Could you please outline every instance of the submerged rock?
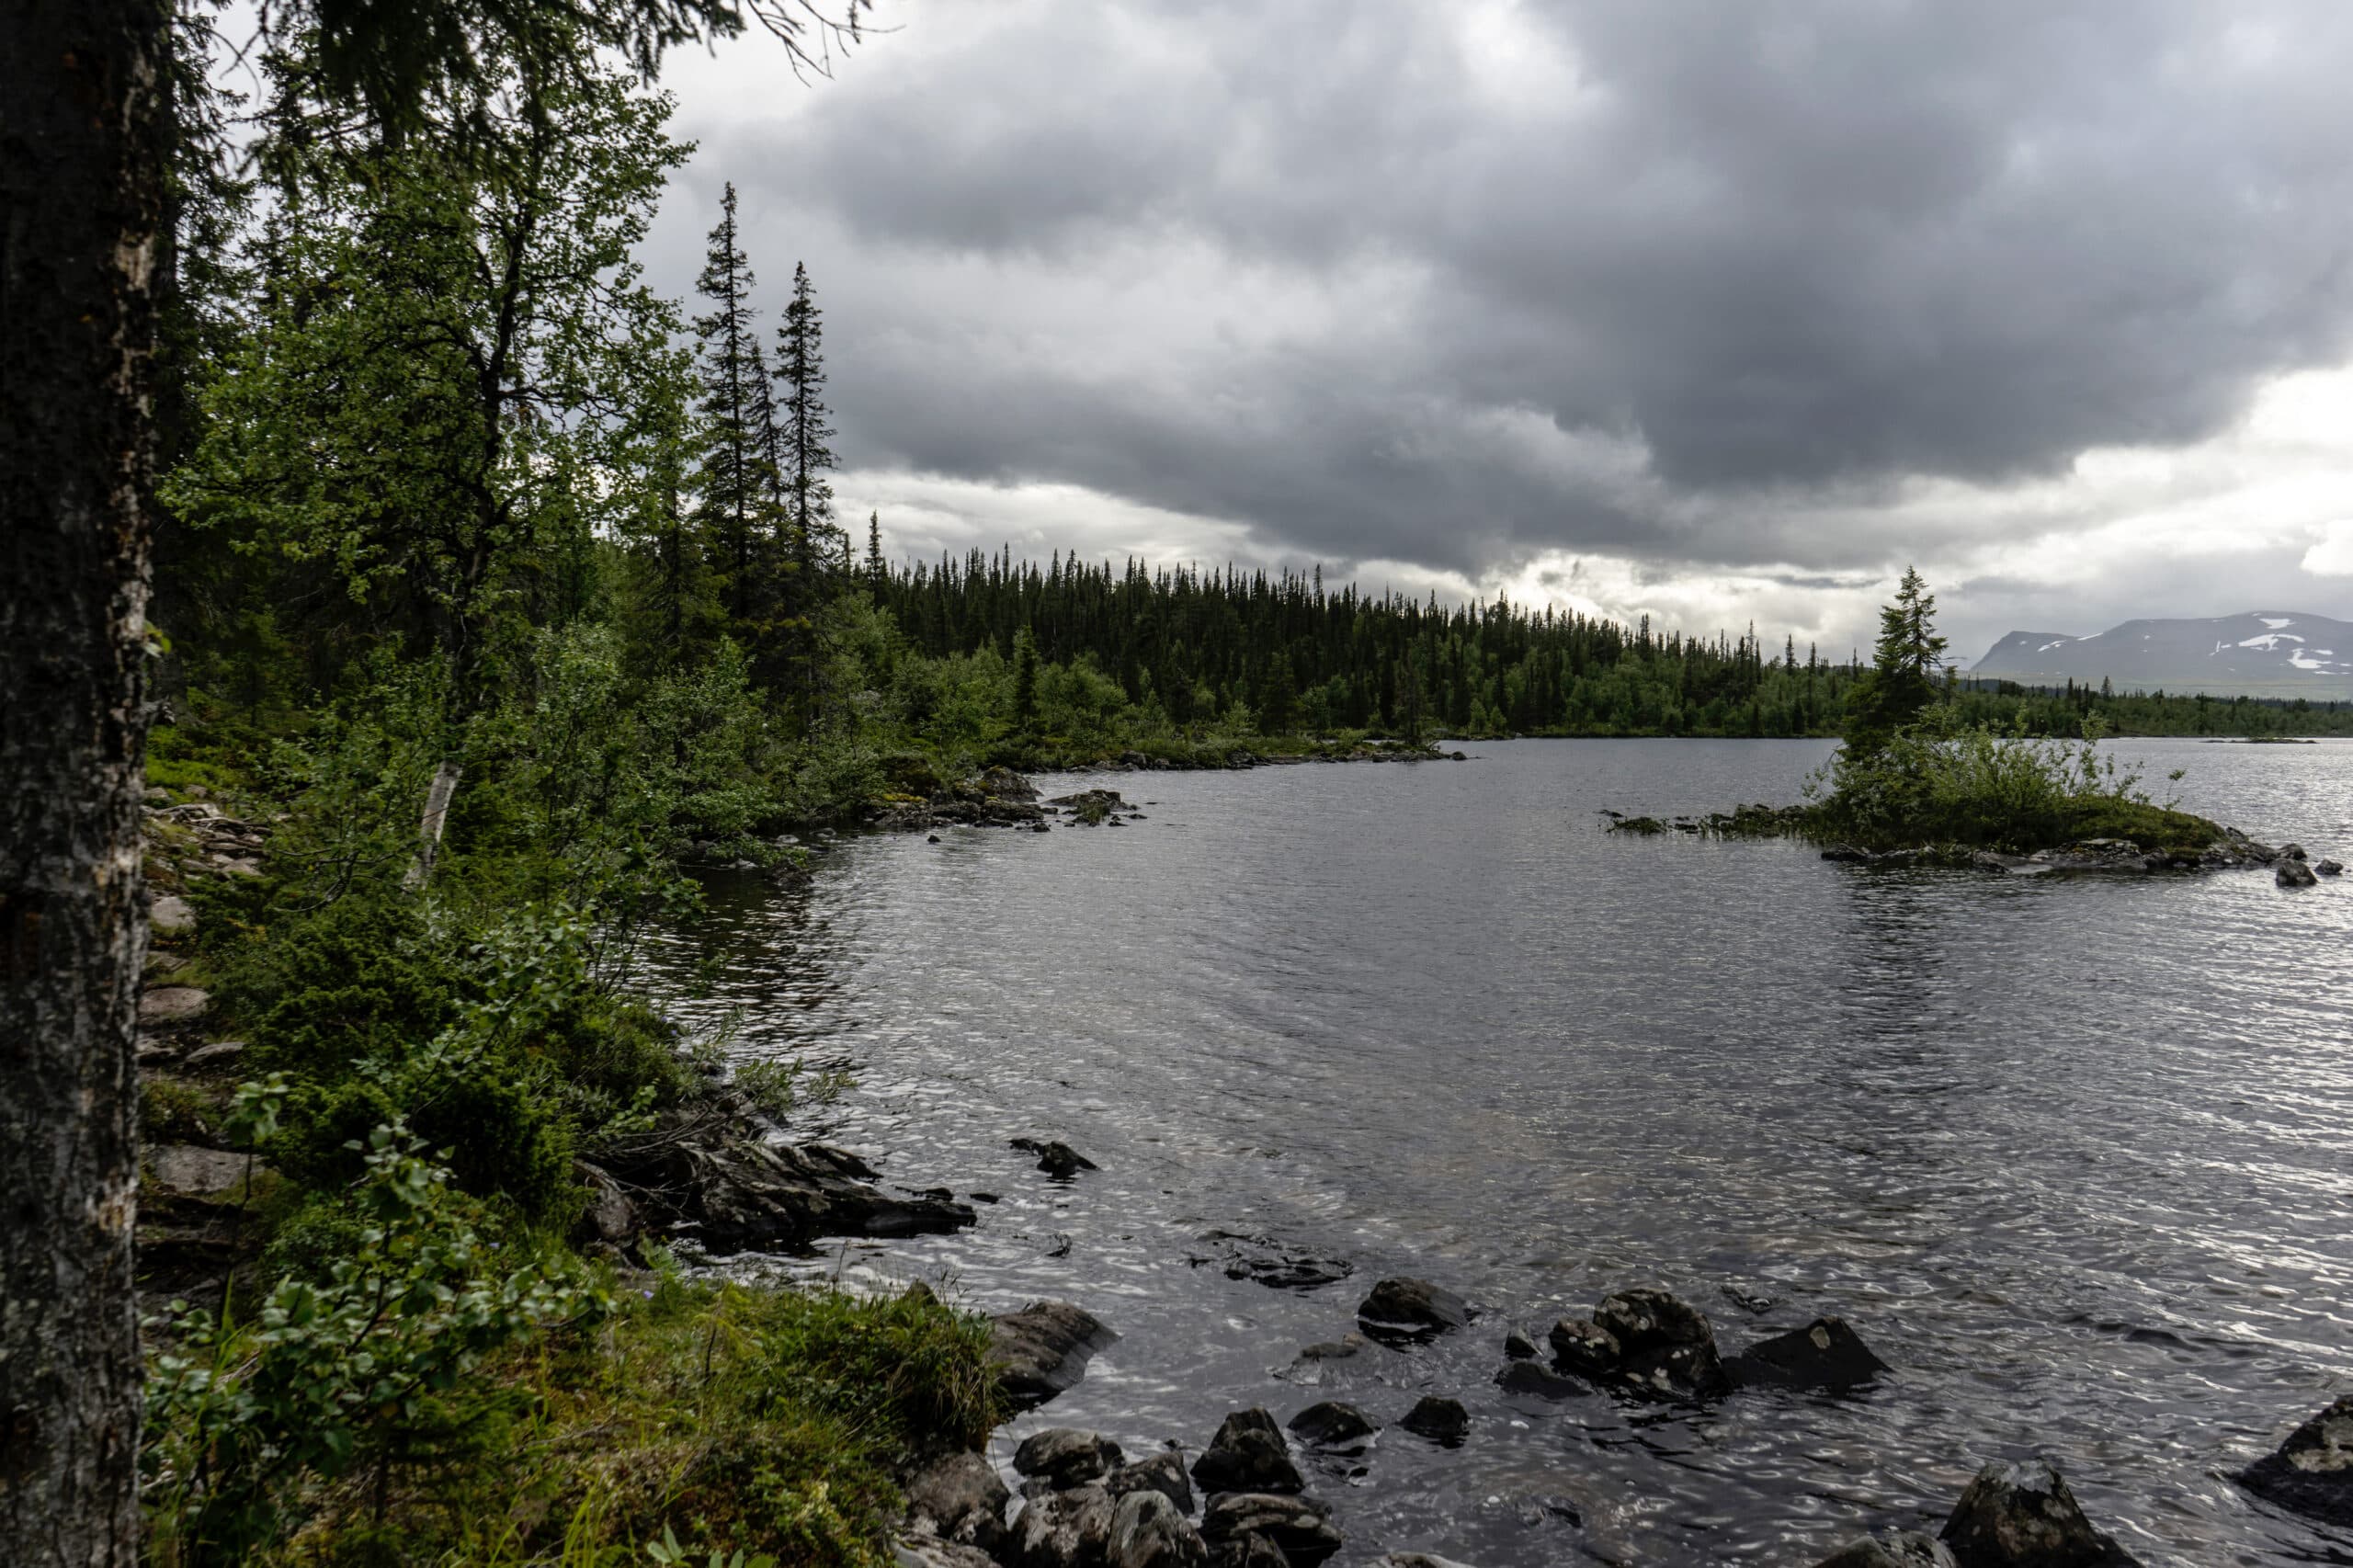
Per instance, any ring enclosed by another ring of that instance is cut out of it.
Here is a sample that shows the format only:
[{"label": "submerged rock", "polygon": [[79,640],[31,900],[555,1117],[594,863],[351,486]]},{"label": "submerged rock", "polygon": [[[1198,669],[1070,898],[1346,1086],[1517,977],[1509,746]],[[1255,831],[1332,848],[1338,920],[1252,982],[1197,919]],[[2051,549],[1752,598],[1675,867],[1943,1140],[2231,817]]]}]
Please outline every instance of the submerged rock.
[{"label": "submerged rock", "polygon": [[1227,1415],[1211,1442],[1191,1467],[1192,1479],[1207,1493],[1296,1494],[1304,1491],[1304,1482],[1290,1456],[1280,1429],[1266,1409],[1255,1407]]},{"label": "submerged rock", "polygon": [[2238,1473],[2236,1480],[2248,1490],[2279,1506],[2339,1526],[2353,1526],[2353,1394],[2342,1396],[2297,1427],[2274,1453],[2266,1456]]},{"label": "submerged rock", "polygon": [[1313,1568],[1341,1550],[1345,1540],[1330,1520],[1328,1508],[1320,1502],[1302,1496],[1253,1494],[1231,1494],[1211,1499],[1205,1513],[1200,1532],[1220,1562],[1253,1562],[1248,1540],[1253,1537],[1272,1548],[1290,1568]]},{"label": "submerged rock", "polygon": [[1024,1137],[1010,1140],[1009,1147],[1038,1156],[1038,1169],[1059,1180],[1071,1180],[1081,1172],[1099,1169],[1095,1164],[1059,1141],[1041,1141]]},{"label": "submerged rock", "polygon": [[1468,1433],[1470,1422],[1467,1409],[1458,1400],[1425,1395],[1398,1424],[1401,1427],[1434,1441],[1449,1445],[1459,1444]]},{"label": "submerged rock", "polygon": [[1380,1429],[1378,1425],[1353,1404],[1329,1400],[1311,1406],[1293,1416],[1287,1426],[1302,1442],[1320,1449],[1339,1449],[1354,1446],[1358,1447]]},{"label": "submerged rock", "polygon": [[1343,1260],[1320,1257],[1285,1246],[1267,1237],[1217,1230],[1204,1233],[1199,1239],[1219,1248],[1219,1256],[1192,1258],[1194,1264],[1218,1263],[1228,1278],[1246,1279],[1278,1290],[1308,1291],[1350,1277],[1354,1265]]},{"label": "submerged rock", "polygon": [[1773,1385],[1800,1388],[1842,1388],[1866,1382],[1889,1369],[1840,1318],[1824,1316],[1800,1329],[1761,1341],[1726,1361],[1724,1369],[1735,1386]]},{"label": "submerged rock", "polygon": [[1898,1531],[1848,1544],[1818,1562],[1814,1568],[1958,1568],[1952,1553],[1943,1543],[1919,1532]]},{"label": "submerged rock", "polygon": [[1522,1361],[1511,1363],[1494,1381],[1506,1393],[1531,1395],[1550,1400],[1561,1400],[1590,1392],[1593,1384],[1584,1379],[1561,1375],[1534,1362]]},{"label": "submerged rock", "polygon": [[911,1526],[915,1532],[993,1552],[999,1549],[1007,1536],[1003,1517],[1011,1496],[993,1466],[978,1452],[963,1451],[941,1459],[915,1475],[904,1487]]},{"label": "submerged rock", "polygon": [[1039,1301],[994,1320],[985,1360],[996,1374],[999,1390],[1017,1411],[1041,1405],[1080,1381],[1092,1356],[1117,1340],[1118,1335],[1083,1310],[1063,1301]]},{"label": "submerged rock", "polygon": [[2016,1463],[1995,1463],[1984,1466],[1964,1492],[1940,1533],[1960,1568],[2139,1568],[2138,1562],[2109,1538],[2093,1528],[2053,1465],[2040,1459]]},{"label": "submerged rock", "polygon": [[1534,1359],[1539,1354],[1539,1349],[1533,1339],[1515,1326],[1506,1333],[1504,1343],[1504,1352],[1507,1359],[1518,1361]]},{"label": "submerged rock", "polygon": [[1381,1280],[1359,1306],[1357,1320],[1366,1334],[1377,1339],[1407,1343],[1430,1338],[1440,1333],[1465,1325],[1471,1319],[1471,1312],[1461,1298],[1422,1278],[1399,1278]]},{"label": "submerged rock", "polygon": [[1062,1490],[1102,1477],[1120,1464],[1123,1456],[1118,1444],[1093,1432],[1069,1428],[1048,1428],[1031,1434],[1017,1446],[1013,1461],[1016,1471],[1025,1477],[1040,1478],[1051,1489]]}]

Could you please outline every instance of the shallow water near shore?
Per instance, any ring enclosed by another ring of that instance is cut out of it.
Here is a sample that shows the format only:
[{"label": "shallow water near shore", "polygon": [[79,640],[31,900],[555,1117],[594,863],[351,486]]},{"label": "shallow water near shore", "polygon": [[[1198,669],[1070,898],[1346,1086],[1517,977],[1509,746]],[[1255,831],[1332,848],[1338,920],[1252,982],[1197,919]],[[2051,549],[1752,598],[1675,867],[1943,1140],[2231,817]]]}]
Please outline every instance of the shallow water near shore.
[{"label": "shallow water near shore", "polygon": [[[1466,744],[1471,762],[1041,779],[1049,791],[1102,783],[1145,805],[1132,826],[844,839],[804,890],[716,878],[708,918],[656,952],[676,1014],[706,1028],[733,1014],[737,1051],[849,1066],[858,1085],[817,1118],[896,1183],[997,1195],[961,1235],[843,1246],[822,1267],[866,1279],[928,1279],[989,1312],[1047,1296],[1081,1303],[1121,1334],[1076,1388],[998,1437],[1063,1424],[1100,1429],[1140,1456],[1174,1438],[1197,1450],[1229,1410],[1345,1399],[1392,1423],[1424,1392],[1461,1397],[1472,1413],[1469,1440],[1448,1449],[1392,1427],[1353,1463],[1302,1466],[1350,1540],[1343,1563],[1415,1548],[1492,1568],[1555,1562],[1806,1564],[1864,1528],[1936,1526],[1979,1463],[2040,1451],[2057,1460],[2094,1521],[2151,1565],[2353,1562],[2353,1544],[2255,1502],[2223,1478],[2353,1381],[2353,879],[2290,893],[2262,874],[2053,881],[1827,864],[1802,846],[1608,834],[1601,807],[1664,815],[1793,797],[1827,742],[1593,741]],[[1506,1395],[1493,1385],[1508,1324],[1533,1332],[1634,1284],[1665,1285],[1707,1312],[1726,1351],[1822,1314],[1844,1315],[1895,1370],[1841,1397],[1753,1390],[1704,1411]],[[2353,861],[2353,744],[2248,747],[2126,740],[2163,798],[2175,766],[2185,808]],[[1427,1276],[1483,1310],[1474,1325],[1422,1348],[1302,1366],[1299,1346],[1340,1336],[1370,1282],[1391,1273]],[[1356,1267],[1354,1278],[1298,1294],[1225,1277],[1210,1231],[1243,1233]],[[1063,1139],[1102,1168],[1056,1186],[1008,1138]]]}]

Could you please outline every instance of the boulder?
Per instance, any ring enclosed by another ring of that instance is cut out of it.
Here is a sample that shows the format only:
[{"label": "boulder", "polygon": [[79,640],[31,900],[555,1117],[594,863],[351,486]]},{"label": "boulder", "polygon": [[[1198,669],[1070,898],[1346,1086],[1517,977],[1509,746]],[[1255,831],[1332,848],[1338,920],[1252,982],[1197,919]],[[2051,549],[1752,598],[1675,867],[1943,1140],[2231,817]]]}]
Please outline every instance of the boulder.
[{"label": "boulder", "polygon": [[2284,888],[2312,887],[2318,881],[2314,871],[2305,861],[2283,857],[2276,862],[2274,874],[2276,885]]},{"label": "boulder", "polygon": [[166,895],[153,900],[149,912],[150,928],[158,934],[176,935],[192,930],[197,923],[197,915],[193,908],[186,899],[176,895]]},{"label": "boulder", "polygon": [[1010,1148],[1038,1155],[1038,1169],[1061,1181],[1073,1180],[1080,1172],[1097,1170],[1097,1166],[1063,1142],[1025,1138],[1010,1140]]},{"label": "boulder", "polygon": [[1506,1358],[1515,1361],[1534,1359],[1539,1354],[1539,1349],[1533,1339],[1515,1326],[1507,1332],[1504,1343],[1504,1351]]},{"label": "boulder", "polygon": [[613,1246],[622,1245],[637,1235],[642,1226],[636,1208],[625,1189],[606,1171],[590,1162],[575,1161],[574,1175],[587,1189],[589,1195],[574,1233],[581,1239],[598,1241]]},{"label": "boulder", "polygon": [[1017,1473],[1043,1481],[1050,1490],[1062,1490],[1101,1478],[1121,1463],[1122,1455],[1119,1444],[1092,1432],[1059,1427],[1040,1430],[1021,1440],[1012,1460]]},{"label": "boulder", "polygon": [[938,1196],[891,1194],[863,1179],[873,1174],[854,1157],[819,1143],[797,1147],[767,1143],[749,1121],[733,1120],[723,1126],[662,1132],[600,1150],[599,1165],[630,1191],[645,1217],[665,1229],[691,1235],[712,1255],[807,1250],[820,1238],[837,1236],[898,1237],[950,1232],[975,1223],[973,1210]]},{"label": "boulder", "polygon": [[1266,1537],[1254,1534],[1245,1534],[1211,1546],[1211,1568],[1290,1568],[1290,1564],[1280,1549]]},{"label": "boulder", "polygon": [[1919,1532],[1897,1531],[1849,1543],[1816,1564],[1814,1568],[1958,1568],[1951,1551],[1941,1542]]},{"label": "boulder", "polygon": [[188,1053],[184,1065],[192,1073],[226,1072],[235,1066],[247,1050],[244,1042],[237,1040],[222,1040],[201,1046]]},{"label": "boulder", "polygon": [[2325,858],[2313,863],[2312,868],[2317,875],[2332,877],[2341,874],[2344,869],[2342,864],[2333,858]]},{"label": "boulder", "polygon": [[1726,1361],[1724,1369],[1735,1387],[1771,1385],[1798,1388],[1844,1388],[1869,1381],[1889,1369],[1840,1318],[1824,1316],[1800,1329],[1763,1340]]},{"label": "boulder", "polygon": [[1209,1552],[1201,1536],[1166,1495],[1154,1489],[1142,1489],[1120,1496],[1113,1506],[1105,1554],[1106,1568],[1205,1568]]},{"label": "boulder", "polygon": [[1399,1423],[1399,1426],[1440,1444],[1454,1445],[1461,1443],[1468,1432],[1470,1424],[1467,1410],[1460,1402],[1449,1398],[1424,1396]]},{"label": "boulder", "polygon": [[2054,1466],[2039,1459],[2017,1463],[1992,1463],[1982,1469],[1961,1497],[1940,1534],[1959,1568],[2139,1568],[2136,1561],[2090,1525]]},{"label": "boulder", "polygon": [[2279,847],[2278,853],[2281,858],[2302,862],[2307,860],[2307,854],[2303,846],[2296,843],[2289,843]]},{"label": "boulder", "polygon": [[1163,1452],[1145,1460],[1130,1462],[1110,1472],[1103,1482],[1106,1491],[1117,1498],[1140,1490],[1154,1490],[1169,1498],[1180,1514],[1188,1515],[1194,1510],[1194,1496],[1181,1454],[1172,1450]]},{"label": "boulder", "polygon": [[892,1541],[893,1568],[1000,1568],[997,1559],[986,1551],[969,1545],[947,1541],[934,1537],[915,1534]]},{"label": "boulder", "polygon": [[141,997],[137,1019],[143,1026],[168,1026],[188,1022],[200,1016],[209,1005],[209,992],[191,986],[164,986],[145,992]]},{"label": "boulder", "polygon": [[1246,1545],[1237,1554],[1228,1550],[1246,1538],[1256,1537],[1276,1550],[1288,1568],[1313,1568],[1340,1551],[1344,1538],[1329,1519],[1329,1509],[1320,1502],[1302,1496],[1253,1494],[1231,1494],[1211,1499],[1205,1512],[1200,1532],[1219,1562],[1256,1562]]},{"label": "boulder", "polygon": [[1591,1392],[1589,1381],[1560,1375],[1535,1362],[1512,1362],[1496,1376],[1495,1382],[1505,1393],[1531,1395],[1550,1400],[1562,1400]]},{"label": "boulder", "polygon": [[1615,1335],[1590,1320],[1563,1318],[1555,1324],[1547,1336],[1558,1368],[1597,1381],[1617,1371],[1622,1351]]},{"label": "boulder", "polygon": [[1704,1314],[1665,1290],[1646,1288],[1618,1293],[1603,1301],[1593,1320],[1615,1339],[1620,1348],[1619,1364],[1609,1378],[1612,1386],[1641,1397],[1691,1400],[1719,1397],[1731,1389]]},{"label": "boulder", "polygon": [[249,1164],[248,1154],[187,1144],[167,1144],[148,1147],[142,1162],[153,1187],[164,1192],[191,1198],[233,1201],[245,1178]]},{"label": "boulder", "polygon": [[1304,1491],[1304,1482],[1290,1457],[1281,1431],[1267,1410],[1256,1407],[1230,1414],[1209,1446],[1191,1467],[1192,1479],[1207,1493],[1296,1494]]},{"label": "boulder", "polygon": [[2342,1527],[2353,1527],[2353,1395],[2342,1396],[2296,1428],[2274,1453],[2265,1456],[2237,1474],[2238,1483],[2276,1505]]},{"label": "boulder", "polygon": [[1029,1409],[1044,1403],[1080,1381],[1092,1356],[1117,1340],[1117,1335],[1081,1309],[1064,1302],[1041,1301],[994,1319],[986,1359],[996,1374],[1000,1391],[1015,1409]]},{"label": "boulder", "polygon": [[1099,1484],[1088,1483],[1070,1490],[1046,1493],[1029,1500],[1012,1528],[1011,1561],[1024,1568],[1103,1568],[1116,1503]]},{"label": "boulder", "polygon": [[1291,1418],[1287,1428],[1308,1445],[1321,1449],[1341,1449],[1359,1446],[1379,1430],[1379,1426],[1356,1406],[1343,1402],[1326,1401],[1308,1407]]},{"label": "boulder", "polygon": [[1010,1495],[992,1465],[978,1452],[961,1451],[937,1460],[910,1480],[904,1487],[910,1521],[915,1531],[992,1552],[1000,1549],[1006,1536],[1004,1516]]},{"label": "boulder", "polygon": [[1396,1343],[1418,1342],[1468,1324],[1472,1313],[1461,1298],[1424,1279],[1405,1278],[1381,1280],[1360,1305],[1358,1313],[1358,1325],[1371,1337]]}]

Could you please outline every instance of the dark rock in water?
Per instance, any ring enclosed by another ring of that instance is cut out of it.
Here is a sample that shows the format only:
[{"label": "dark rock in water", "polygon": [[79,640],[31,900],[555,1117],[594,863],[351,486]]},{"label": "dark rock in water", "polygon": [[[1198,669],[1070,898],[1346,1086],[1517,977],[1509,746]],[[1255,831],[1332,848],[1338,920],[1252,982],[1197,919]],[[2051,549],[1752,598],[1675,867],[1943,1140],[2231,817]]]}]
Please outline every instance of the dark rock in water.
[{"label": "dark rock in water", "polygon": [[1665,1290],[1645,1288],[1618,1293],[1603,1301],[1593,1320],[1614,1337],[1620,1347],[1619,1363],[1609,1380],[1614,1387],[1645,1398],[1704,1399],[1721,1396],[1731,1389],[1705,1316]]},{"label": "dark rock in water", "polygon": [[1313,1568],[1338,1551],[1345,1541],[1330,1519],[1327,1506],[1306,1497],[1256,1494],[1233,1494],[1213,1498],[1207,1506],[1200,1531],[1218,1562],[1253,1562],[1247,1555],[1226,1557],[1225,1549],[1247,1537],[1260,1538],[1277,1550],[1289,1568]]},{"label": "dark rock in water", "polygon": [[1472,1316],[1462,1299],[1427,1281],[1409,1277],[1381,1280],[1358,1308],[1358,1324],[1370,1337],[1392,1342],[1410,1342],[1430,1338],[1442,1332],[1465,1325]]},{"label": "dark rock in water", "polygon": [[1103,1568],[1116,1503],[1100,1485],[1089,1483],[1066,1491],[1047,1493],[1029,1500],[1014,1526],[1011,1557],[1024,1568]]},{"label": "dark rock in water", "polygon": [[983,1455],[966,1450],[942,1459],[917,1474],[904,1487],[911,1522],[918,1531],[994,1553],[1006,1538],[1004,1516],[1010,1495],[996,1472]]},{"label": "dark rock in water", "polygon": [[1072,1180],[1079,1172],[1097,1170],[1097,1165],[1061,1142],[1017,1138],[1009,1142],[1010,1148],[1038,1156],[1038,1169],[1060,1180]]},{"label": "dark rock in water", "polygon": [[1817,1563],[1814,1568],[1957,1568],[1953,1555],[1943,1543],[1919,1532],[1901,1531],[1850,1543]]},{"label": "dark rock in water", "polygon": [[1623,832],[1644,835],[1657,835],[1667,831],[1667,824],[1654,817],[1644,815],[1621,818],[1611,823],[1608,830],[1612,832]]},{"label": "dark rock in water", "polygon": [[939,835],[936,834],[931,834],[926,835],[926,842],[934,844],[941,842]]},{"label": "dark rock in water", "polygon": [[1940,1534],[1960,1568],[2140,1568],[2136,1561],[2091,1526],[2055,1468],[2044,1460],[1993,1464],[1984,1467],[1965,1490]]},{"label": "dark rock in water", "polygon": [[2278,852],[2282,858],[2303,861],[2307,858],[2306,851],[2300,844],[2290,843],[2280,846]]},{"label": "dark rock in water", "polygon": [[1172,1502],[1159,1491],[1147,1489],[1120,1496],[1113,1506],[1104,1559],[1105,1568],[1205,1568],[1209,1551],[1201,1536]]},{"label": "dark rock in water", "polygon": [[1181,1514],[1190,1515],[1194,1506],[1194,1496],[1181,1455],[1172,1450],[1123,1465],[1106,1477],[1103,1483],[1107,1491],[1116,1498],[1139,1490],[1153,1490],[1167,1497]]},{"label": "dark rock in water", "polygon": [[1869,863],[1872,858],[1870,853],[1851,846],[1838,845],[1824,849],[1821,853],[1821,858],[1826,861],[1851,863]]},{"label": "dark rock in water", "polygon": [[1354,1266],[1343,1260],[1318,1257],[1284,1247],[1269,1238],[1219,1230],[1204,1233],[1200,1239],[1220,1248],[1220,1257],[1193,1259],[1197,1263],[1218,1262],[1228,1278],[1248,1279],[1277,1290],[1311,1290],[1351,1276]]},{"label": "dark rock in water", "polygon": [[1299,1359],[1313,1361],[1344,1360],[1356,1358],[1370,1347],[1370,1342],[1361,1335],[1350,1332],[1336,1341],[1321,1342],[1303,1346],[1299,1353]]},{"label": "dark rock in water", "polygon": [[1507,1393],[1533,1395],[1550,1400],[1564,1399],[1590,1392],[1591,1383],[1581,1379],[1562,1376],[1533,1362],[1516,1362],[1506,1368],[1495,1379],[1496,1385]]},{"label": "dark rock in water", "polygon": [[1118,791],[1097,788],[1054,799],[1048,803],[1067,809],[1075,822],[1083,825],[1096,825],[1116,821],[1118,813],[1133,812]]},{"label": "dark rock in water", "polygon": [[1591,1320],[1564,1318],[1556,1323],[1547,1336],[1559,1368],[1596,1381],[1617,1371],[1622,1350],[1614,1335]]},{"label": "dark rock in water", "polygon": [[1379,1430],[1378,1425],[1354,1405],[1341,1402],[1324,1402],[1311,1406],[1292,1417],[1287,1426],[1304,1442],[1316,1448],[1334,1449],[1360,1444]]},{"label": "dark rock in water", "polygon": [[1761,1341],[1724,1363],[1733,1386],[1773,1385],[1801,1388],[1844,1388],[1870,1381],[1889,1369],[1840,1318],[1825,1316],[1802,1328]]},{"label": "dark rock in water", "polygon": [[1017,1446],[1013,1461],[1017,1473],[1044,1481],[1051,1490],[1063,1490],[1101,1477],[1120,1464],[1122,1455],[1118,1444],[1093,1432],[1069,1428],[1047,1428],[1031,1434]]},{"label": "dark rock in water", "polygon": [[1297,1494],[1304,1490],[1304,1481],[1290,1458],[1282,1434],[1268,1411],[1256,1407],[1231,1414],[1191,1469],[1192,1479],[1207,1493]]},{"label": "dark rock in water", "polygon": [[2238,1473],[2237,1481],[2254,1494],[2281,1506],[2339,1526],[2353,1526],[2353,1395],[2345,1395],[2303,1423],[2275,1450]]},{"label": "dark rock in water", "polygon": [[667,1129],[600,1150],[599,1165],[626,1190],[643,1219],[665,1229],[690,1234],[714,1256],[742,1251],[794,1251],[830,1236],[900,1237],[955,1231],[976,1222],[972,1209],[933,1197],[896,1197],[866,1181],[874,1174],[853,1156],[821,1144],[786,1146],[767,1144],[745,1119],[735,1119],[718,1126]]},{"label": "dark rock in water", "polygon": [[994,1320],[985,1360],[996,1374],[999,1388],[1014,1409],[1024,1410],[1044,1403],[1080,1381],[1091,1356],[1117,1340],[1118,1335],[1086,1312],[1068,1303],[1040,1301]]},{"label": "dark rock in water", "polygon": [[2313,863],[2312,868],[2317,875],[2333,877],[2341,874],[2345,869],[2341,864],[2333,858],[2325,858]]},{"label": "dark rock in water", "polygon": [[1399,1423],[1400,1426],[1419,1436],[1445,1444],[1459,1444],[1468,1433],[1470,1422],[1466,1408],[1457,1400],[1425,1395]]},{"label": "dark rock in water", "polygon": [[2275,883],[2283,888],[2311,887],[2316,883],[2317,878],[2313,868],[2301,859],[2282,858],[2275,864]]},{"label": "dark rock in water", "polygon": [[1504,1343],[1504,1351],[1507,1358],[1515,1361],[1534,1359],[1540,1353],[1534,1340],[1515,1326],[1507,1332]]},{"label": "dark rock in water", "polygon": [[1374,1561],[1370,1568],[1467,1568],[1467,1566],[1453,1560],[1418,1551],[1392,1551]]}]

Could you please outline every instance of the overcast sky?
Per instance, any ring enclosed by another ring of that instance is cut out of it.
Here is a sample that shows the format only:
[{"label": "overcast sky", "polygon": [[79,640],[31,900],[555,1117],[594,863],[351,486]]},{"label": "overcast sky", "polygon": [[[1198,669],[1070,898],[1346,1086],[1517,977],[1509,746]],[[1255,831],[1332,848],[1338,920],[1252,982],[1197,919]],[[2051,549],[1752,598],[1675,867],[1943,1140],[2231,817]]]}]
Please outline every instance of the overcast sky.
[{"label": "overcast sky", "polygon": [[1906,561],[1930,575],[1959,653],[1973,658],[2011,628],[2086,633],[2130,616],[2353,608],[2353,5],[2342,0],[1530,0],[1450,4],[1386,0],[882,0],[878,34],[826,83],[800,86],[765,38],[674,58],[665,74],[698,153],[668,200],[653,257],[657,280],[685,294],[730,178],[772,326],[796,259],[809,265],[825,313],[847,508],[881,510],[887,551],[901,559],[980,545],[1165,562],[1324,565],[1326,578],[1638,615],[1698,631],[1747,623],[1844,652]]}]

